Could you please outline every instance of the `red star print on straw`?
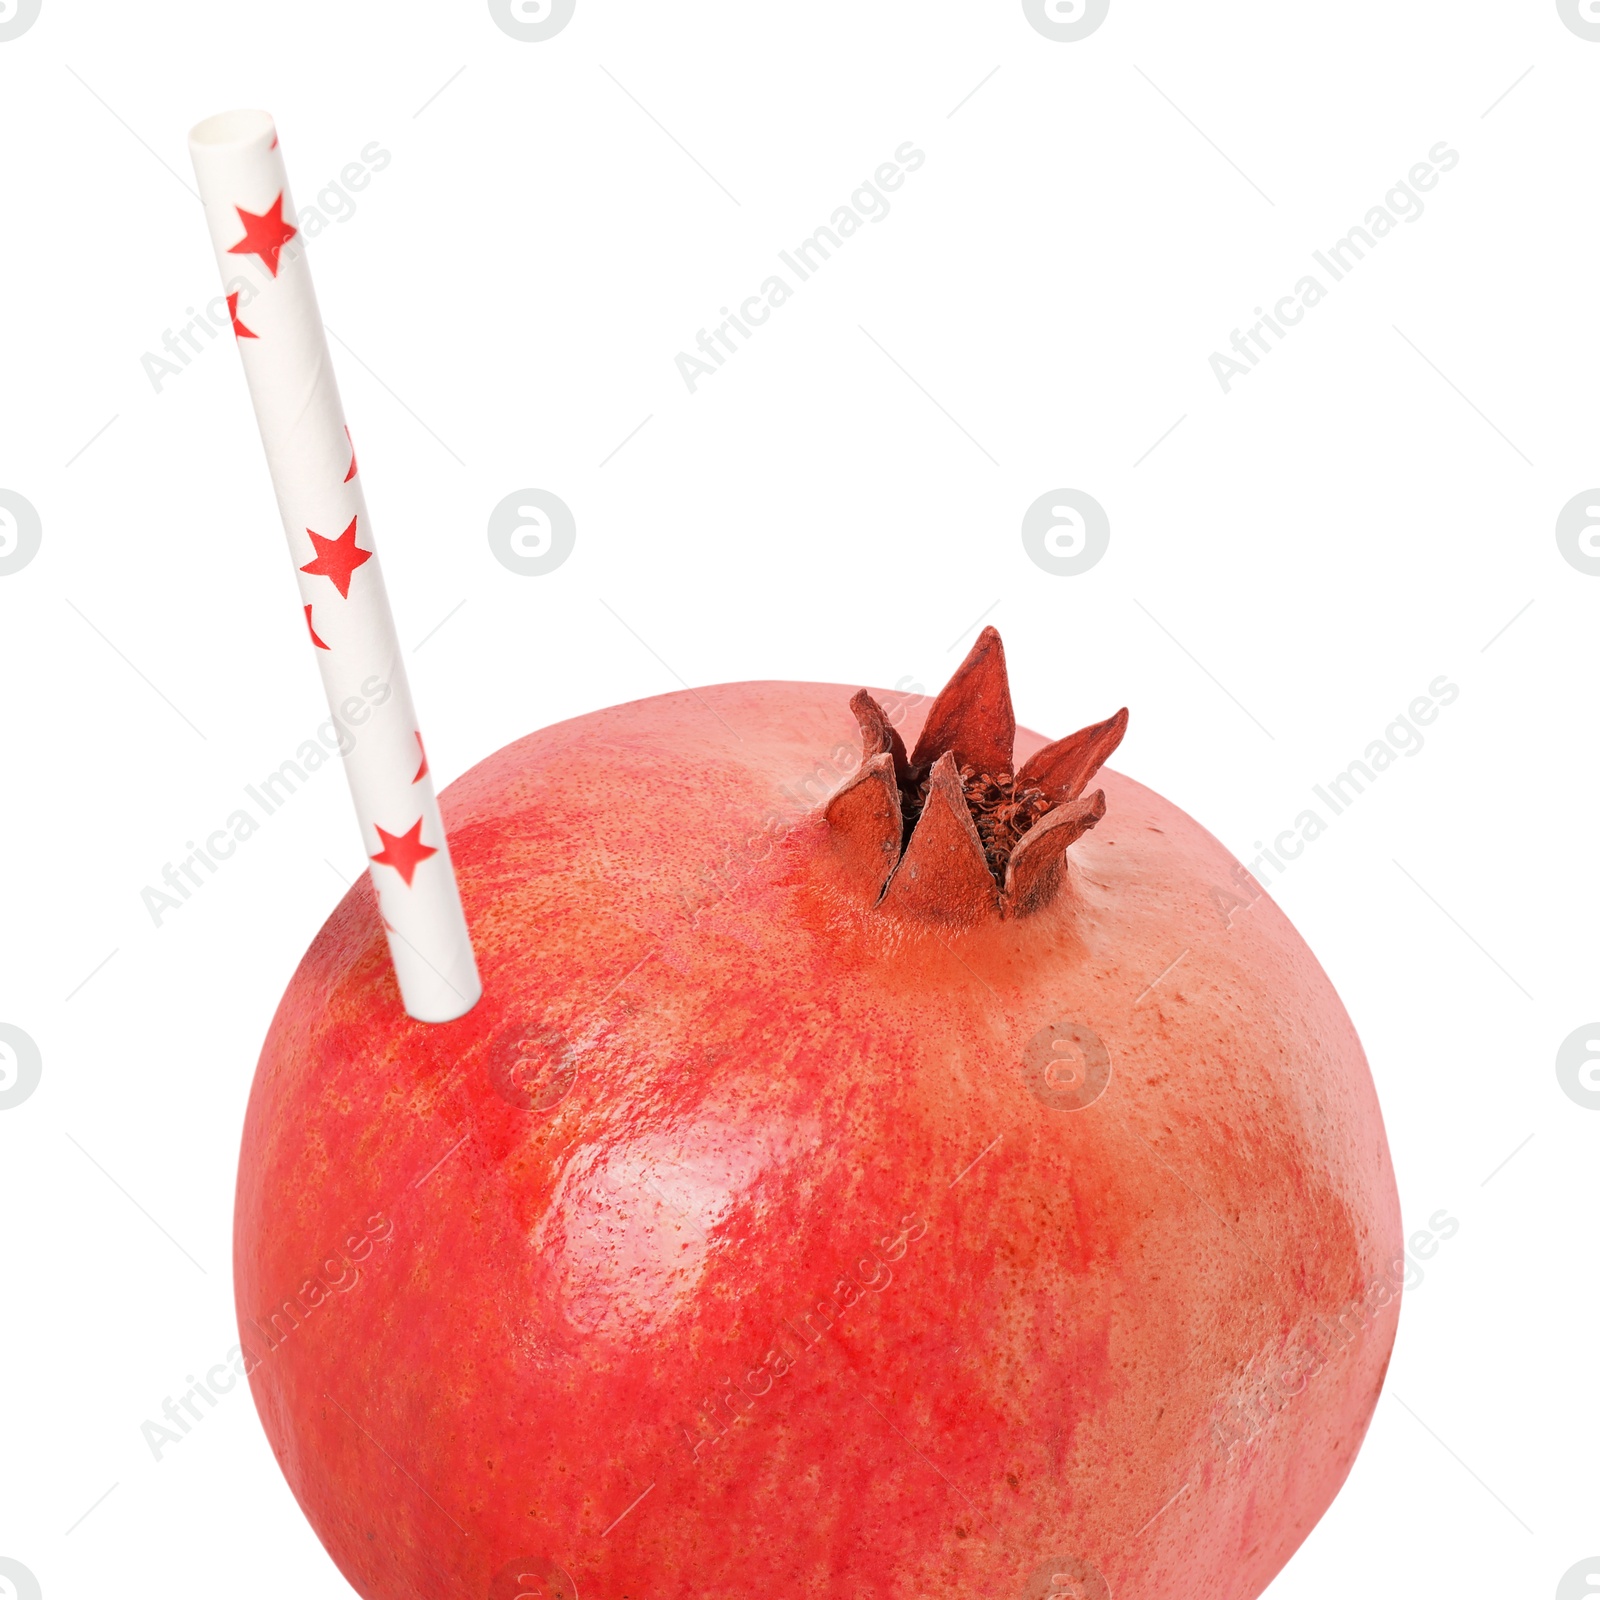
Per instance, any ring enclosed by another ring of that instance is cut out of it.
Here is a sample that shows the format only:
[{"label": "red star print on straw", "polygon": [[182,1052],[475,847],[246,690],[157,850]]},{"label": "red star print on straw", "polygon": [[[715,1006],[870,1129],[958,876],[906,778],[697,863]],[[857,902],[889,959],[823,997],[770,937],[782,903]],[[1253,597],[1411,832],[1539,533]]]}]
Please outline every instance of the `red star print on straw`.
[{"label": "red star print on straw", "polygon": [[412,781],[413,784],[420,782],[422,778],[428,774],[429,769],[425,749],[420,731],[416,731],[415,735],[418,744],[421,757],[421,763]]},{"label": "red star print on straw", "polygon": [[281,192],[268,210],[260,215],[253,214],[240,207],[234,207],[246,231],[243,239],[228,249],[231,254],[258,254],[273,278],[277,276],[280,254],[283,246],[296,236],[298,229],[284,220],[282,213],[283,197]]},{"label": "red star print on straw", "polygon": [[259,336],[243,324],[238,317],[237,310],[240,292],[236,291],[226,295],[227,305],[233,328],[237,338],[251,338],[256,340]]},{"label": "red star print on straw", "polygon": [[356,454],[347,424],[345,428],[347,439],[351,446],[351,462],[344,480],[348,484],[358,473]]},{"label": "red star print on straw", "polygon": [[330,647],[316,633],[312,620],[312,605],[306,604],[304,608],[306,622],[311,639],[316,648],[323,650],[330,650]]},{"label": "red star print on straw", "polygon": [[371,559],[373,552],[358,548],[356,541],[357,517],[352,517],[351,522],[337,540],[330,540],[310,529],[306,530],[313,543],[316,554],[314,560],[298,570],[309,574],[327,576],[334,584],[342,598],[348,598],[351,577],[355,569]]},{"label": "red star print on straw", "polygon": [[407,887],[411,886],[416,868],[420,863],[438,852],[436,848],[421,844],[420,837],[422,822],[420,818],[404,835],[392,835],[380,826],[374,825],[384,849],[370,858],[373,862],[390,866],[399,872]]}]

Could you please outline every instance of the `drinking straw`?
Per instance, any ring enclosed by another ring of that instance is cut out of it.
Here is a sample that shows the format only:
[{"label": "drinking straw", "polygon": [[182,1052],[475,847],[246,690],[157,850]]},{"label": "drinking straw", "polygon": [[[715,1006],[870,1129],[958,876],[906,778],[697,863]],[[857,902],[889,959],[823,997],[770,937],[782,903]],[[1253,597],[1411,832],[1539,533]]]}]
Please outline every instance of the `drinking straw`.
[{"label": "drinking straw", "polygon": [[190,148],[249,390],[298,580],[305,624],[335,722],[402,1001],[408,1014],[426,1022],[445,1022],[472,1009],[481,986],[369,521],[355,449],[346,425],[275,126],[265,112],[241,110],[214,116],[191,130]]}]

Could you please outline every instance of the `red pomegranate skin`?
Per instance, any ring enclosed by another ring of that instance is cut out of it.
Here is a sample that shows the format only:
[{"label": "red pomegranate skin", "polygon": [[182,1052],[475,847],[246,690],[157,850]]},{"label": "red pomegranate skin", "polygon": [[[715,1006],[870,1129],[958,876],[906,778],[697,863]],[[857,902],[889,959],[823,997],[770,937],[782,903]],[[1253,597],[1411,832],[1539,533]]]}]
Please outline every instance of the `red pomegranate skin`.
[{"label": "red pomegranate skin", "polygon": [[[345,897],[300,964],[273,1020],[249,1101],[236,1199],[235,1266],[241,1338],[257,1408],[290,1487],[342,1573],[367,1600],[752,1600],[756,1598],[1238,1600],[1259,1594],[1324,1512],[1349,1471],[1381,1388],[1398,1312],[1399,1207],[1379,1108],[1358,1038],[1327,977],[1282,913],[1203,827],[1141,784],[1104,770],[1105,820],[1071,847],[1062,892],[1038,913],[957,929],[876,913],[835,881],[821,801],[860,761],[848,687],[759,681],[668,695],[566,721],[506,747],[449,786],[442,803],[486,993],[461,1020],[430,1027],[403,1014],[367,880]],[[1103,1094],[1085,1065],[1097,1037],[1110,1063]],[[1046,1073],[1030,1040],[1068,1039]],[[927,706],[899,706],[909,743]],[[1018,729],[1018,761],[1045,742]]]}]

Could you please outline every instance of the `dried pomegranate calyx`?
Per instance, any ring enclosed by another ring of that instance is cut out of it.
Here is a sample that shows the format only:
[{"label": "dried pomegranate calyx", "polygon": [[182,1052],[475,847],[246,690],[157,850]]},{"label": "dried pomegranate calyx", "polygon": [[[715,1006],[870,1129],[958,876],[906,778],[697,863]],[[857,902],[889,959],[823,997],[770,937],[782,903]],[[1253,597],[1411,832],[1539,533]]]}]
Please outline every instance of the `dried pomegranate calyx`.
[{"label": "dried pomegranate calyx", "polygon": [[863,735],[864,768],[832,797],[825,812],[843,862],[876,906],[934,921],[967,926],[990,915],[1019,916],[1047,906],[1065,879],[1065,849],[1105,815],[1105,793],[1084,794],[1088,784],[1125,736],[1127,709],[1042,748],[1016,769],[1013,763],[1015,724],[1002,641],[993,627],[986,627],[930,709],[912,753],[868,690],[859,690],[850,703]]},{"label": "dried pomegranate calyx", "polygon": [[957,767],[993,771],[1011,768],[1015,726],[1003,645],[996,629],[985,626],[968,654],[932,704],[916,746],[909,759],[912,767],[926,770],[947,750],[954,755]]}]

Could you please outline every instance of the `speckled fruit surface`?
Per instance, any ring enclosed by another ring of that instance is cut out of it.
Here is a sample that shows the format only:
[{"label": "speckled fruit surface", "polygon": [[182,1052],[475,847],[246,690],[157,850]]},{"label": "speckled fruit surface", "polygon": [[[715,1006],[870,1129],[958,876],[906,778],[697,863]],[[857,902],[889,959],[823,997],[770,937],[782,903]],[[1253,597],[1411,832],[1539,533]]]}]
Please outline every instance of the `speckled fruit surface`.
[{"label": "speckled fruit surface", "polygon": [[[1284,916],[1201,826],[1139,783],[1103,770],[1104,818],[1072,843],[1057,892],[1031,912],[948,919],[860,888],[824,799],[863,766],[849,687],[746,682],[623,705],[549,728],[500,751],[446,789],[442,803],[486,993],[461,1020],[429,1027],[403,1015],[366,880],[340,904],[297,969],[266,1039],[246,1118],[237,1199],[234,1269],[244,1358],[264,1428],[295,1496],[340,1569],[366,1600],[1042,1599],[1239,1600],[1259,1594],[1327,1507],[1351,1467],[1381,1386],[1397,1318],[1398,1203],[1379,1109],[1357,1036],[1324,972]],[[889,720],[912,739],[929,709],[881,697]],[[1018,760],[1046,742],[1018,729]]]}]

